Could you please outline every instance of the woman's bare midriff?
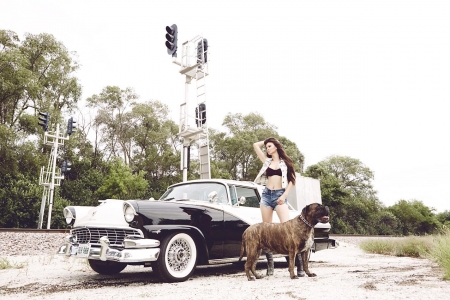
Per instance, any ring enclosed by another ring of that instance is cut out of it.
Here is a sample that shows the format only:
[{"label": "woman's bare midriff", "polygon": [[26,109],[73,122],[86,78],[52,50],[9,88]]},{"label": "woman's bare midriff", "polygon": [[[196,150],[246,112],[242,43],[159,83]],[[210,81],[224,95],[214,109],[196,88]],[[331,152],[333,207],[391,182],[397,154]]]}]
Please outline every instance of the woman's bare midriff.
[{"label": "woman's bare midriff", "polygon": [[281,176],[275,175],[268,177],[268,178],[267,182],[266,187],[271,190],[277,190],[282,189],[282,183]]}]

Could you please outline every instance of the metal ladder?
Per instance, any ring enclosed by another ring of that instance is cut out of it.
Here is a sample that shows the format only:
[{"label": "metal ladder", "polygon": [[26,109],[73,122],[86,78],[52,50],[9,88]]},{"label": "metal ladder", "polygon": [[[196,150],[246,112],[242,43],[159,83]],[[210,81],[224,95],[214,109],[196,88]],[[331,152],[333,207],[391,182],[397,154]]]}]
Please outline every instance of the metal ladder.
[{"label": "metal ladder", "polygon": [[[210,166],[209,139],[208,123],[207,121],[203,124],[201,124],[202,118],[202,114],[201,105],[204,103],[205,107],[204,111],[207,118],[206,97],[206,87],[207,65],[201,63],[198,67],[195,75],[196,83],[196,94],[198,115],[196,115],[196,124],[199,124],[203,130],[203,133],[198,140],[199,157],[200,169],[200,179],[211,179]],[[203,48],[203,39],[200,39],[203,51],[201,59],[203,62],[206,54]]]}]

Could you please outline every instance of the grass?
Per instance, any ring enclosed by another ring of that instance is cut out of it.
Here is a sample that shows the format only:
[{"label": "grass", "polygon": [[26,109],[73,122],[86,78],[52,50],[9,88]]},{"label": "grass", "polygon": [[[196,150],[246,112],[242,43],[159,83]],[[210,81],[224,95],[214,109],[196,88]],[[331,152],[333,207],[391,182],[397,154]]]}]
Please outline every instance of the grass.
[{"label": "grass", "polygon": [[365,252],[387,255],[391,255],[401,257],[407,257],[426,258],[436,262],[444,271],[443,279],[450,280],[450,229],[444,229],[442,233],[437,235],[421,237],[414,236],[391,239],[368,240],[361,242],[360,246]]},{"label": "grass", "polygon": [[26,264],[24,263],[18,263],[14,262],[12,263],[6,258],[0,258],[0,270],[15,268],[13,269],[19,269],[24,268]]},{"label": "grass", "polygon": [[450,230],[447,230],[437,238],[434,246],[430,253],[433,260],[437,262],[444,270],[444,279],[450,280]]}]

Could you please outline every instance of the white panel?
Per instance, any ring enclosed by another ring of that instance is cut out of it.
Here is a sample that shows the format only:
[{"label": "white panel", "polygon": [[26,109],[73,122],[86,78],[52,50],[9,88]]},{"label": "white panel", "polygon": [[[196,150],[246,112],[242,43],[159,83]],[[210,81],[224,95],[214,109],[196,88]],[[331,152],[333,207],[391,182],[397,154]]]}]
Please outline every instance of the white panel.
[{"label": "white panel", "polygon": [[318,203],[322,204],[321,192],[320,187],[320,181],[317,179],[302,176],[298,173],[296,173],[296,184],[289,194],[288,199],[289,203],[296,209],[300,211],[307,205],[313,203]]}]

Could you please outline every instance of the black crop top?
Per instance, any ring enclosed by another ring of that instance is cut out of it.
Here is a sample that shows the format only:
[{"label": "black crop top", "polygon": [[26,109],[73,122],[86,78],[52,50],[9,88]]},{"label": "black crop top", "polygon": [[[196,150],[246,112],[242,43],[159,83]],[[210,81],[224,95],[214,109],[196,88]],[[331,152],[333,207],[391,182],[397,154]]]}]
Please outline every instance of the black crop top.
[{"label": "black crop top", "polygon": [[275,170],[269,167],[266,170],[266,176],[268,177],[276,175],[281,176],[282,176],[282,173],[280,168]]}]

